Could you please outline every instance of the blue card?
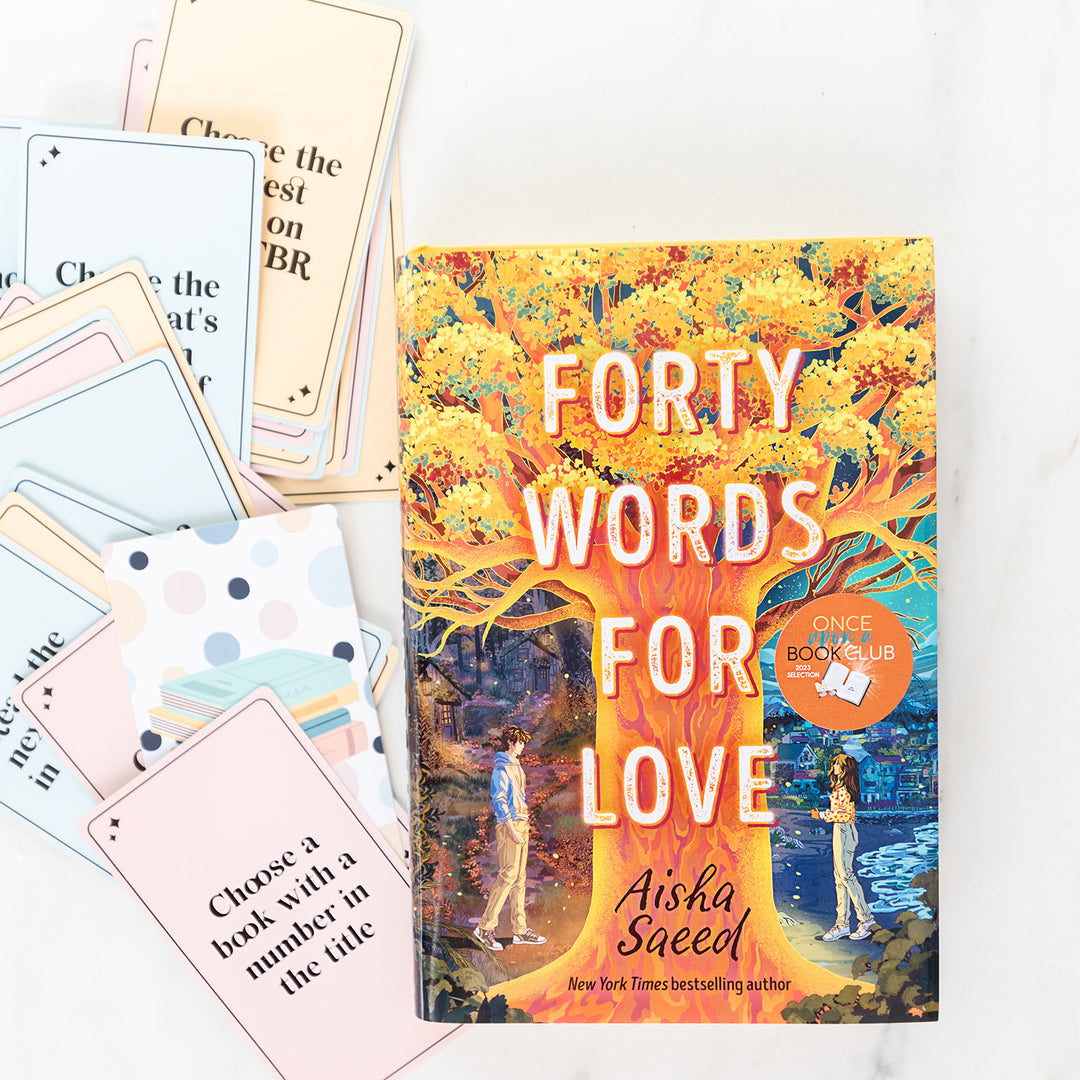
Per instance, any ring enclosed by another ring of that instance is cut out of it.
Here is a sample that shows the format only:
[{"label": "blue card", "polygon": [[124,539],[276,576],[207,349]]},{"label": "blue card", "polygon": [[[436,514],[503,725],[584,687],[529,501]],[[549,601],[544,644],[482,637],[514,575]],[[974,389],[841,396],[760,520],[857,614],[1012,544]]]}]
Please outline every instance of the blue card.
[{"label": "blue card", "polygon": [[0,623],[0,661],[4,683],[0,695],[0,806],[71,852],[103,870],[78,830],[78,821],[95,807],[95,800],[38,731],[14,705],[10,696],[14,687],[107,613],[109,606],[7,538],[0,536],[0,585],[7,615]]},{"label": "blue card", "polygon": [[23,126],[19,163],[22,201],[18,213],[18,269],[23,281],[46,296],[133,257],[143,263],[212,412],[234,456],[249,461],[256,334],[264,149],[250,141],[177,137],[27,124]]},{"label": "blue card", "polygon": [[142,517],[95,497],[29,468],[19,468],[8,478],[8,489],[17,492],[46,513],[96,553],[108,543],[156,532],[155,526]]},{"label": "blue card", "polygon": [[227,468],[174,356],[164,349],[123,364],[0,419],[0,476],[7,478],[17,467],[28,466],[48,475],[61,476],[71,486],[119,506],[138,506],[143,519],[160,531],[242,519],[247,515]]}]

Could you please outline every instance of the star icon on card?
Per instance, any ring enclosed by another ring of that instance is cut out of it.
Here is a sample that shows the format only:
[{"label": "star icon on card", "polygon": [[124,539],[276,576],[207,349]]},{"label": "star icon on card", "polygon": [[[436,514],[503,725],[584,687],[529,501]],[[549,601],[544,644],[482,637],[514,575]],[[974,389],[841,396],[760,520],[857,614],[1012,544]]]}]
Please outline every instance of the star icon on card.
[{"label": "star icon on card", "polygon": [[120,823],[119,819],[115,818],[110,818],[110,828],[118,828]]},{"label": "star icon on card", "polygon": [[391,461],[388,461],[384,466],[385,470],[389,473],[393,472],[395,468],[395,464]]},{"label": "star icon on card", "polygon": [[311,392],[308,386],[306,384],[300,388],[300,392],[302,396],[308,396]]},{"label": "star icon on card", "polygon": [[62,152],[54,145],[48,152],[54,159]]},{"label": "star icon on card", "polygon": [[43,687],[43,696],[48,697],[52,697],[53,689],[50,687]]}]

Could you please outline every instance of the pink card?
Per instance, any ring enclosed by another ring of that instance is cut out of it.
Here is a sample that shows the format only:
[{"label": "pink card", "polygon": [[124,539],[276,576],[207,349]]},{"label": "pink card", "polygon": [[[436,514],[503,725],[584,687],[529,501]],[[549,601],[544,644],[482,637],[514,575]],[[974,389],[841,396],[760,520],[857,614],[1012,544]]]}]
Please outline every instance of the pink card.
[{"label": "pink card", "polygon": [[410,887],[402,864],[270,691],[257,691],[103,804],[83,822],[84,832],[116,877],[148,913],[282,1080],[380,1080],[397,1074],[444,1045],[458,1031],[424,1023],[415,1017]]},{"label": "pink card", "polygon": [[273,514],[296,509],[295,505],[249,467],[238,461],[236,466],[252,500],[257,515]]},{"label": "pink card", "polygon": [[128,62],[121,97],[121,110],[117,128],[123,131],[141,131],[143,115],[151,83],[151,68],[154,55],[154,39],[151,31],[138,31],[133,35],[129,45]]},{"label": "pink card", "polygon": [[18,313],[33,305],[40,298],[36,292],[21,284],[15,284],[8,288],[0,297],[0,319]]},{"label": "pink card", "polygon": [[296,450],[306,450],[315,445],[319,433],[313,429],[302,427],[284,422],[256,416],[253,421],[253,441],[265,446]]},{"label": "pink card", "polygon": [[[99,621],[46,664],[31,672],[12,692],[13,703],[32,721],[85,786],[100,800],[110,796],[144,770],[127,675],[122,662],[121,646],[112,613]],[[353,724],[312,740],[319,754],[330,764],[358,752]],[[395,802],[400,844],[409,870],[410,829],[407,811]]]},{"label": "pink card", "polygon": [[388,215],[388,194],[381,201],[376,215],[372,241],[362,277],[357,311],[349,343],[348,379],[343,378],[339,392],[335,421],[331,426],[332,440],[326,470],[326,475],[349,475],[355,472],[367,386],[375,317],[375,310],[382,269],[383,245],[386,241],[386,219]]},{"label": "pink card", "polygon": [[115,326],[106,320],[97,320],[68,333],[63,332],[48,339],[45,347],[35,345],[4,362],[0,374],[0,416],[5,416],[77,384],[132,358],[131,350]]},{"label": "pink card", "polygon": [[127,679],[122,664],[118,634],[111,614],[96,623],[49,662],[24,679],[12,693],[14,703],[48,739],[69,767],[99,799],[109,796],[137,775],[142,767],[138,757],[140,749]]}]

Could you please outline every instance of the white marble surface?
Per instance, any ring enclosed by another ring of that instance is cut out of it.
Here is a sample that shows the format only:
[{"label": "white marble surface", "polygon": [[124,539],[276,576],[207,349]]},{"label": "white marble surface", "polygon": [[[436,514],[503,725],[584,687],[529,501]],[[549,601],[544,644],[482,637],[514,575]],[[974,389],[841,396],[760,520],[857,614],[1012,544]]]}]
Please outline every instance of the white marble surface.
[{"label": "white marble surface", "polygon": [[[1077,196],[1080,8],[1073,2],[773,3],[487,2],[405,0],[419,29],[401,131],[405,226],[409,245],[909,233],[932,235],[937,241],[942,494],[942,1021],[936,1025],[857,1028],[560,1027],[475,1030],[412,1075],[516,1078],[649,1076],[926,1078],[930,1077],[1076,1077],[1076,841],[1069,794],[1080,753],[1075,700],[1066,677],[1075,662],[1078,586],[1070,560],[1080,516]],[[0,1077],[263,1079],[269,1072],[125,896],[6,817],[0,818]],[[0,113],[79,122],[113,123],[128,35],[155,20],[157,0],[39,0],[34,4],[5,1],[3,8]],[[351,507],[344,516],[361,612],[400,631],[395,506]],[[400,675],[382,712],[395,774],[403,777],[404,736]]]}]

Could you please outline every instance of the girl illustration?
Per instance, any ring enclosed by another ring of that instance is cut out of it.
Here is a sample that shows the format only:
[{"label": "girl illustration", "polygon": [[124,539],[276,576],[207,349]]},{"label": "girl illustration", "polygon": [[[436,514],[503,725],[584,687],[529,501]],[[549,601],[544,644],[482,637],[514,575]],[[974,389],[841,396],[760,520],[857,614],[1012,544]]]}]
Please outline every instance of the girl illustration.
[{"label": "girl illustration", "polygon": [[[827,811],[811,810],[812,818],[833,822],[833,863],[837,902],[837,917],[835,925],[823,935],[823,940],[829,942],[845,937],[861,941],[871,935],[874,920],[854,870],[854,855],[858,842],[856,826],[856,808],[860,795],[857,761],[849,755],[840,753],[831,762],[828,772],[830,788],[830,807]],[[853,933],[850,928],[850,903],[854,904],[858,925]]]}]

